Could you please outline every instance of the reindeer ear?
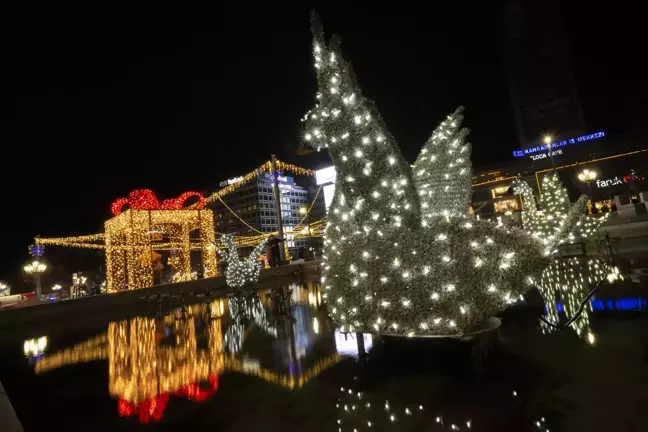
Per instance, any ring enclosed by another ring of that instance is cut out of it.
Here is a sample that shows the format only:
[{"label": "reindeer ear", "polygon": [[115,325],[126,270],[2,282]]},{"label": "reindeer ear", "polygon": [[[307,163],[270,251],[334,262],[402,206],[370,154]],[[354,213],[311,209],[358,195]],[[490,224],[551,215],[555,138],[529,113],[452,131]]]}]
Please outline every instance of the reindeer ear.
[{"label": "reindeer ear", "polygon": [[469,130],[460,126],[463,120],[463,107],[459,107],[455,112],[447,117],[434,131],[424,146],[412,168],[415,184],[420,197],[422,214],[426,217],[443,214],[448,215],[466,215],[471,198],[472,190],[472,170],[470,158],[470,146],[466,141]]}]

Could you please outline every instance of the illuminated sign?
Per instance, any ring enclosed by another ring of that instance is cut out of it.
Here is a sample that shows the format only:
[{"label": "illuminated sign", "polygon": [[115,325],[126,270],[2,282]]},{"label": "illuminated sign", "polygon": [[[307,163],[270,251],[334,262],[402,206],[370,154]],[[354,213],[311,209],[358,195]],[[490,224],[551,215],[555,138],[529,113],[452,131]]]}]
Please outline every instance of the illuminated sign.
[{"label": "illuminated sign", "polygon": [[237,183],[243,180],[243,177],[239,176],[240,177],[235,177],[231,179],[230,179],[220,182],[220,187],[223,187]]},{"label": "illuminated sign", "polygon": [[625,183],[626,184],[631,181],[644,181],[645,179],[644,177],[640,177],[633,174],[624,176],[622,179],[617,176],[616,175],[613,179],[601,180],[600,179],[596,181],[597,188],[602,188],[606,187],[613,186]]},{"label": "illuminated sign", "polygon": [[[294,182],[293,178],[279,174],[277,178],[278,183],[293,184]],[[273,175],[268,173],[264,173],[264,178],[269,181],[273,182],[274,181],[274,177]]]},{"label": "illuminated sign", "polygon": [[595,133],[589,134],[552,143],[513,151],[513,156],[518,157],[530,156],[539,153],[553,150],[562,147],[598,139],[605,137],[605,132],[597,132]]},{"label": "illuminated sign", "polygon": [[545,159],[545,158],[563,154],[563,150],[557,150],[549,152],[545,153],[541,153],[536,155],[532,155],[529,157],[533,160],[536,160]]},{"label": "illuminated sign", "polygon": [[315,172],[316,184],[321,185],[329,183],[335,183],[336,175],[336,171],[334,165],[329,167],[318,170]]}]

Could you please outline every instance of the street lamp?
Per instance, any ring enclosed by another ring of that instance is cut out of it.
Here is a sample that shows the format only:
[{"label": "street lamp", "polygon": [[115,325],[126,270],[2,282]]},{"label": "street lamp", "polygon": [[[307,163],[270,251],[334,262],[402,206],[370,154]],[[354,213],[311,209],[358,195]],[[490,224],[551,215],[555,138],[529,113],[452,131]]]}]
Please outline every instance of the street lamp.
[{"label": "street lamp", "polygon": [[[592,201],[592,188],[591,184],[597,177],[597,172],[587,169],[585,169],[577,176],[580,181],[587,184],[589,191],[590,201]],[[595,207],[592,203],[592,213],[596,212],[595,211]]]},{"label": "street lamp", "polygon": [[553,141],[554,137],[551,135],[546,135],[543,137],[543,141],[547,148],[547,152],[550,158],[551,162],[553,168],[555,168],[555,165],[553,157],[553,153],[551,148],[551,144]]},{"label": "street lamp", "polygon": [[41,288],[41,283],[40,276],[47,268],[46,264],[42,263],[35,259],[33,262],[24,266],[24,271],[28,274],[33,275],[34,277],[36,288],[38,301],[40,301],[41,293],[42,289]]},{"label": "street lamp", "polygon": [[308,243],[310,252],[311,251],[313,251],[313,256],[314,254],[314,249],[312,243],[312,236],[310,224],[310,214],[309,210],[305,207],[301,207],[300,210],[300,214],[304,215],[306,216],[307,224],[307,228],[309,237],[309,241]]},{"label": "street lamp", "polygon": [[580,173],[579,172],[578,177],[581,182],[589,182],[593,181],[597,178],[597,174],[595,171],[591,171],[587,169],[585,169]]},{"label": "street lamp", "polygon": [[54,285],[53,285],[51,289],[53,290],[51,291],[58,291],[62,289],[62,286],[60,284],[56,284]]}]

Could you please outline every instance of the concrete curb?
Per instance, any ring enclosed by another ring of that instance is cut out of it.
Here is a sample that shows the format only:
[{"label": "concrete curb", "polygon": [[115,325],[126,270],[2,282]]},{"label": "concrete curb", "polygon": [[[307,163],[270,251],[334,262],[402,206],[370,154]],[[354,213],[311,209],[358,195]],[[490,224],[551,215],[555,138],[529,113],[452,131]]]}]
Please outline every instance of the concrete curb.
[{"label": "concrete curb", "polygon": [[0,385],[0,425],[3,432],[23,432],[22,426],[4,389],[1,382]]},{"label": "concrete curb", "polygon": [[[107,311],[121,311],[126,312],[131,308],[137,308],[147,303],[147,297],[158,295],[183,295],[209,292],[221,295],[227,295],[235,290],[228,287],[224,276],[202,279],[116,293],[85,297],[78,299],[27,306],[19,308],[9,308],[0,312],[0,331],[22,326],[29,326],[50,320],[81,319],[85,316],[91,316]],[[321,276],[321,262],[298,263],[262,270],[257,286],[271,288],[282,284],[291,283],[302,280],[319,280]]]}]

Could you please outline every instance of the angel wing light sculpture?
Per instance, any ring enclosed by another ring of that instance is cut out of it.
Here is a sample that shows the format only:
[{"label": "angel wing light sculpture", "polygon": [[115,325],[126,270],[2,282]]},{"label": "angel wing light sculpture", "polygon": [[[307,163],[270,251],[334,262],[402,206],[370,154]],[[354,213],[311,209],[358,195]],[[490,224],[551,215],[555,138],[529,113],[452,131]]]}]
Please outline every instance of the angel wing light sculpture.
[{"label": "angel wing light sculpture", "polygon": [[567,242],[571,243],[584,240],[594,234],[597,230],[607,219],[609,212],[599,217],[588,216],[584,214],[584,209],[587,203],[587,196],[583,195],[574,204],[570,206],[569,194],[556,173],[551,173],[542,178],[542,193],[539,200],[540,210],[537,209],[537,202],[532,190],[528,183],[524,181],[519,181],[514,184],[514,193],[522,195],[526,209],[523,215],[523,225],[525,230],[547,243],[552,242],[559,244]]},{"label": "angel wing light sculpture", "polygon": [[222,236],[222,241],[227,247],[227,251],[220,249],[227,263],[227,267],[225,271],[226,281],[227,285],[231,287],[240,287],[257,282],[259,278],[261,266],[259,259],[266,245],[266,240],[257,245],[246,259],[241,261],[238,255],[238,248],[235,243],[232,235],[226,234]]},{"label": "angel wing light sculpture", "polygon": [[304,120],[306,124],[305,139],[312,147],[328,149],[337,172],[336,191],[330,208],[325,243],[323,284],[332,315],[343,331],[350,331],[413,336],[460,336],[471,332],[485,319],[520,297],[548,263],[547,245],[520,230],[498,228],[490,222],[471,219],[466,216],[471,193],[470,146],[464,142],[469,131],[461,128],[462,110],[454,112],[435,130],[412,167],[406,162],[372,102],[363,97],[349,65],[341,56],[337,38],[326,44],[316,15],[313,20],[314,54],[318,83],[317,104]]}]

